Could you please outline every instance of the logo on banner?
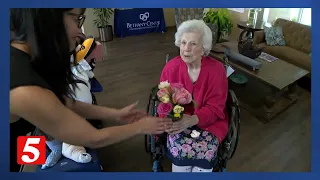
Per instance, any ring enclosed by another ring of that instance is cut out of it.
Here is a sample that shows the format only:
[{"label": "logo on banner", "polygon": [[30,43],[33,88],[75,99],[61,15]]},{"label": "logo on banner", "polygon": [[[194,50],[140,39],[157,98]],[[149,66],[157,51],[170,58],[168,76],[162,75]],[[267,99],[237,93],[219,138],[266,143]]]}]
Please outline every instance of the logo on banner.
[{"label": "logo on banner", "polygon": [[127,28],[130,30],[136,30],[147,29],[158,28],[160,25],[160,21],[148,21],[149,17],[150,17],[150,13],[149,12],[146,12],[141,14],[140,13],[139,18],[140,20],[144,22],[131,23],[127,23]]},{"label": "logo on banner", "polygon": [[149,12],[145,12],[144,14],[140,14],[140,18],[142,21],[146,21],[149,17]]}]

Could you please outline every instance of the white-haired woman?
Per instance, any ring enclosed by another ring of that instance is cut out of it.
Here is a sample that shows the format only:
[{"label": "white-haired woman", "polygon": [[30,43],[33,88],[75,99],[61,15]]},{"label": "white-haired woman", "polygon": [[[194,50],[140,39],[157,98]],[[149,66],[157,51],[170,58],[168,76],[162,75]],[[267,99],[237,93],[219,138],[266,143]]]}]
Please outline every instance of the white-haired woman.
[{"label": "white-haired woman", "polygon": [[[167,130],[169,134],[167,142],[168,155],[172,162],[172,172],[212,172],[217,153],[218,147],[227,134],[228,128],[228,117],[225,105],[228,91],[228,84],[224,65],[218,61],[208,56],[212,46],[212,33],[209,27],[201,20],[191,20],[183,22],[179,27],[175,35],[175,45],[180,48],[180,55],[170,60],[165,66],[160,77],[160,81],[167,81],[170,83],[181,83],[192,95],[198,106],[194,110],[193,106],[185,107],[185,114],[181,120],[174,122],[171,128]],[[189,135],[194,130],[199,133],[197,137]]]}]

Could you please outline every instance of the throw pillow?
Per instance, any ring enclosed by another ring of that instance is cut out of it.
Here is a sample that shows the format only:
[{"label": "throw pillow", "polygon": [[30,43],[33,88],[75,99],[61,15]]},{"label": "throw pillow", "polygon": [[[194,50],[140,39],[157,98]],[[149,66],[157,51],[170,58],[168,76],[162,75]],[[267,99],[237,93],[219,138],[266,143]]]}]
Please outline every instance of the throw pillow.
[{"label": "throw pillow", "polygon": [[264,29],[265,37],[266,42],[268,46],[284,46],[286,45],[282,30],[282,28],[280,27],[269,27]]}]

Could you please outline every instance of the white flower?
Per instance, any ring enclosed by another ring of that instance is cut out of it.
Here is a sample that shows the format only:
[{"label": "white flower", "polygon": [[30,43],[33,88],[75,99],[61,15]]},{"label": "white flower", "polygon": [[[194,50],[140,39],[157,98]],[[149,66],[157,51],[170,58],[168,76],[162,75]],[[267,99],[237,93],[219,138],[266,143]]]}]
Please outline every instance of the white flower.
[{"label": "white flower", "polygon": [[160,82],[160,84],[158,86],[159,89],[166,88],[168,88],[170,85],[171,84],[167,81],[164,81]]},{"label": "white flower", "polygon": [[199,132],[195,130],[193,130],[191,134],[192,139],[193,138],[196,138],[200,136],[200,132]]},{"label": "white flower", "polygon": [[184,107],[177,105],[176,105],[173,110],[175,114],[176,113],[179,114],[183,111],[184,111]]}]

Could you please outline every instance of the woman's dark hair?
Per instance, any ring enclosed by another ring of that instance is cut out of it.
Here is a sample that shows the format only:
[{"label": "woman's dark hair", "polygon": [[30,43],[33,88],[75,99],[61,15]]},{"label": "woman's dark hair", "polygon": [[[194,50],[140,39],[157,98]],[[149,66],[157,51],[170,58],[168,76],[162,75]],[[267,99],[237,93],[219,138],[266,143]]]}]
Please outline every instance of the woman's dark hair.
[{"label": "woman's dark hair", "polygon": [[[60,100],[61,102],[65,103],[64,96],[72,97],[73,93],[70,88],[70,84],[75,87],[75,83],[73,79],[73,75],[71,71],[70,60],[71,53],[67,34],[64,22],[64,16],[66,12],[72,10],[72,8],[38,8],[12,8],[10,11],[10,43],[13,41],[20,43],[27,43],[30,48],[32,59],[32,64],[37,72],[49,85]],[[84,13],[85,9],[81,11]]]}]

